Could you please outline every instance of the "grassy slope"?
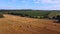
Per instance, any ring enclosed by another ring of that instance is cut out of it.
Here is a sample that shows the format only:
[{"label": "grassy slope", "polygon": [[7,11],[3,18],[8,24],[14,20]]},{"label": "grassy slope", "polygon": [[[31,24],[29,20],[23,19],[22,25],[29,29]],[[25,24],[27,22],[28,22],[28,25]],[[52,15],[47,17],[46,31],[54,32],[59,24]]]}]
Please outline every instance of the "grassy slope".
[{"label": "grassy slope", "polygon": [[60,14],[60,11],[53,11],[47,16],[51,17],[55,16],[59,14]]}]

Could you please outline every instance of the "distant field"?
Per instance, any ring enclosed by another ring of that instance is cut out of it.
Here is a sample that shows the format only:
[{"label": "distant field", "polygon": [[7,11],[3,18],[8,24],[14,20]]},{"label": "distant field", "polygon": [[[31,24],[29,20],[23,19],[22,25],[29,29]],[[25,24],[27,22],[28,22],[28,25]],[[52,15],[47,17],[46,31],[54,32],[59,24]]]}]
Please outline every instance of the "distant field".
[{"label": "distant field", "polygon": [[36,18],[43,18],[52,17],[56,15],[56,14],[60,14],[60,11],[54,10],[56,11],[48,11],[44,10],[46,11],[40,10],[1,10],[1,12],[14,15],[24,16]]},{"label": "distant field", "polygon": [[21,11],[17,10],[18,11],[14,10],[16,11],[10,10],[6,10],[8,11],[1,11],[4,13],[12,14],[17,15],[21,15],[29,17],[31,17],[36,18],[34,17],[39,18],[42,16],[45,17],[51,12],[49,11],[44,11],[32,10],[19,10]]}]

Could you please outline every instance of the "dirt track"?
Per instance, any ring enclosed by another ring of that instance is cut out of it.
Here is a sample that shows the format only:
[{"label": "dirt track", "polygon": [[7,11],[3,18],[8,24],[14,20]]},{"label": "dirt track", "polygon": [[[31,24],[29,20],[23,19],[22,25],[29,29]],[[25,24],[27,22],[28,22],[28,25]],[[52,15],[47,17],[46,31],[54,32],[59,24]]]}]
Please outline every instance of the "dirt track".
[{"label": "dirt track", "polygon": [[42,19],[36,19],[23,17],[10,15],[5,14],[5,16],[4,14],[5,18],[0,18],[0,34],[60,34],[60,24],[56,23],[55,24],[52,20]]}]

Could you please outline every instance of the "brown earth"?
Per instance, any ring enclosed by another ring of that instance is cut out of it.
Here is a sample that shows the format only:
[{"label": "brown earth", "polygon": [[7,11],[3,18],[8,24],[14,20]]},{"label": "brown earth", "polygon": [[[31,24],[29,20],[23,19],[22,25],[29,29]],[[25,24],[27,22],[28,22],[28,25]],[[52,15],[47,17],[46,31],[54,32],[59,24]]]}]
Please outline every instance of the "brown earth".
[{"label": "brown earth", "polygon": [[0,34],[60,34],[60,24],[58,23],[54,23],[53,20],[43,19],[36,19],[24,17],[16,16],[4,14],[5,17],[4,18],[0,18]]}]

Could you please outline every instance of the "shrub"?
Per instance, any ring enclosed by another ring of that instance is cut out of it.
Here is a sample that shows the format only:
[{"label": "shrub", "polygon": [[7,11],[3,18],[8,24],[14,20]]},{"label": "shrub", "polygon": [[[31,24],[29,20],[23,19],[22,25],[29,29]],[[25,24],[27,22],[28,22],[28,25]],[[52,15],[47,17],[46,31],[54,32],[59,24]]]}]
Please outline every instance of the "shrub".
[{"label": "shrub", "polygon": [[37,18],[37,16],[34,16],[34,18]]},{"label": "shrub", "polygon": [[30,18],[34,18],[34,16],[30,16]]},{"label": "shrub", "polygon": [[42,16],[37,16],[37,18],[40,18]]},{"label": "shrub", "polygon": [[0,18],[3,18],[4,17],[3,14],[0,14]]},{"label": "shrub", "polygon": [[54,15],[52,18],[52,19],[56,19]]},{"label": "shrub", "polygon": [[45,17],[43,16],[37,16],[37,18],[43,19]]},{"label": "shrub", "polygon": [[24,14],[26,18],[27,17],[30,16],[28,14]]},{"label": "shrub", "polygon": [[48,16],[44,16],[44,18],[50,18]]},{"label": "shrub", "polygon": [[44,18],[44,16],[39,17],[42,18]]}]

